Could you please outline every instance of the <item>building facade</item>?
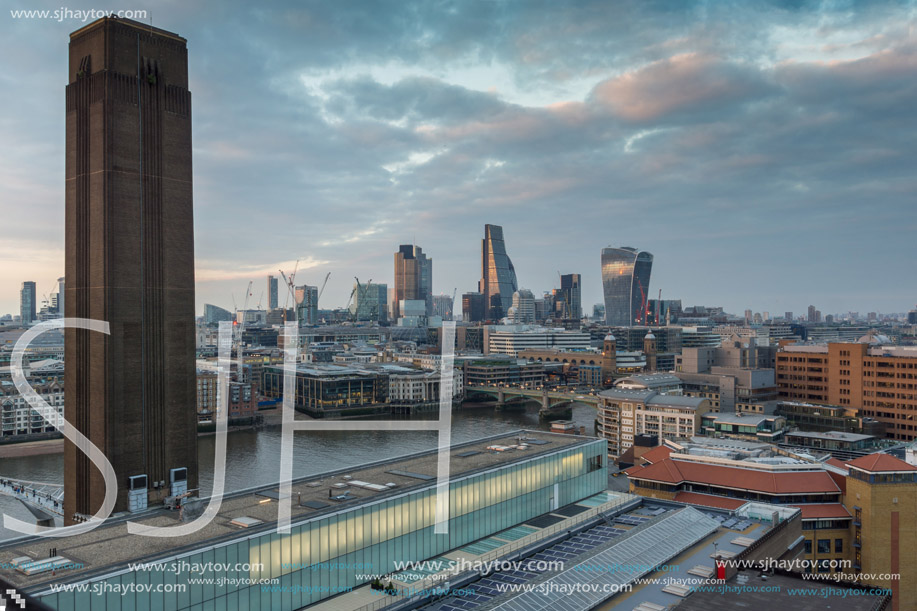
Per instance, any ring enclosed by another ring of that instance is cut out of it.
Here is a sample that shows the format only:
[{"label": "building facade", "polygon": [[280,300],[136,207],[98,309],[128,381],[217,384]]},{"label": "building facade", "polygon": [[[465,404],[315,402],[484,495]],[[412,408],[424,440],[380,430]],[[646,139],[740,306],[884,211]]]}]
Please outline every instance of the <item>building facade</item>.
[{"label": "building facade", "polygon": [[710,410],[710,401],[702,398],[673,395],[664,395],[651,390],[632,390],[610,389],[601,392],[597,420],[598,434],[608,441],[609,459],[615,459],[633,445],[635,436],[643,434],[654,435],[660,440],[692,437],[702,431],[702,416]]},{"label": "building facade", "polygon": [[413,245],[399,245],[399,251],[394,254],[394,283],[392,319],[396,320],[403,315],[400,309],[400,302],[404,300],[422,300],[425,304],[425,314],[428,316],[432,314],[432,260],[425,255],[420,247]]},{"label": "building facade", "polygon": [[609,246],[601,251],[601,268],[605,306],[605,320],[607,325],[616,326],[626,326],[645,325],[647,318],[647,302],[649,295],[649,286],[653,260],[652,254],[629,247],[614,248]]},{"label": "building facade", "polygon": [[36,283],[32,281],[24,281],[22,285],[20,293],[20,323],[24,326],[30,325],[36,320],[37,316],[36,297],[37,293],[36,288]]},{"label": "building facade", "polygon": [[498,320],[504,317],[511,306],[513,293],[518,290],[517,278],[514,267],[507,253],[501,226],[486,224],[485,229],[485,236],[482,242],[481,267],[481,279],[479,283],[479,292],[484,295],[485,309],[485,319],[490,320]]},{"label": "building facade", "polygon": [[917,423],[912,419],[917,406],[917,347],[877,346],[864,342],[860,343],[830,343],[826,345],[786,345],[777,354],[776,381],[781,399],[795,402],[831,405],[854,409],[859,417],[872,418],[885,424],[887,437],[904,441],[917,440]]},{"label": "building facade", "polygon": [[[66,329],[66,419],[102,450],[115,469],[119,487],[115,511],[128,510],[128,479],[136,475],[135,488],[148,490],[144,502],[157,503],[170,494],[172,479],[187,469],[187,482],[175,482],[178,487],[197,488],[197,437],[195,405],[195,302],[192,191],[191,102],[188,87],[187,40],[170,32],[125,19],[103,18],[74,32],[70,35],[68,84],[66,88],[66,317],[108,321],[111,336],[82,330]],[[72,525],[77,514],[90,515],[100,508],[106,490],[101,474],[72,442],[66,441],[64,459],[65,483],[64,522]]]}]

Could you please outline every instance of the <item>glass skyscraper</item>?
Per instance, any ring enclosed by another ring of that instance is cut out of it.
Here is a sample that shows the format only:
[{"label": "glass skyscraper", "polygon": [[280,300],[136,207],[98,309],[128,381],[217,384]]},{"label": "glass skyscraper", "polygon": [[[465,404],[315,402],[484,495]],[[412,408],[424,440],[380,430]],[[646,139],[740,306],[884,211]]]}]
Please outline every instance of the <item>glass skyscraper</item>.
[{"label": "glass skyscraper", "polygon": [[601,261],[606,324],[612,326],[625,326],[642,325],[646,323],[646,308],[653,257],[650,253],[630,247],[607,247],[602,250]]},{"label": "glass skyscraper", "polygon": [[482,242],[482,277],[479,283],[479,292],[483,294],[485,299],[486,317],[492,321],[504,317],[511,306],[513,295],[518,289],[516,274],[512,263],[506,252],[502,226],[487,224],[485,228],[485,236]]}]

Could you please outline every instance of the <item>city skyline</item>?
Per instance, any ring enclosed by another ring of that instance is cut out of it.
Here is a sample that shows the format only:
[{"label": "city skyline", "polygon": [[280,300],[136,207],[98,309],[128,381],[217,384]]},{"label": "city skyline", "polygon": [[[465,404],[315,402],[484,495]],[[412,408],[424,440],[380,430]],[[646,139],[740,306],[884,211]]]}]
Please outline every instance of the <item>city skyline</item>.
[{"label": "city skyline", "polygon": [[[203,3],[156,14],[156,27],[182,29],[201,46],[188,67],[196,104],[207,109],[192,125],[195,150],[197,314],[206,302],[228,307],[249,281],[290,269],[301,256],[300,281],[314,285],[332,271],[322,307],[344,306],[355,275],[394,284],[388,262],[393,246],[418,239],[437,261],[434,295],[475,290],[480,226],[491,222],[509,230],[519,282],[537,293],[555,287],[556,270],[581,274],[585,309],[602,301],[597,252],[606,245],[637,243],[656,255],[652,292],[691,303],[721,304],[728,310],[802,311],[813,302],[824,312],[909,310],[916,301],[908,235],[916,227],[910,166],[914,126],[905,119],[914,93],[913,9],[891,3],[842,10],[685,5],[673,10],[631,5],[625,19],[587,4],[546,10],[486,3],[461,7],[451,14],[431,7],[405,18],[409,5],[350,6],[335,23],[336,36],[301,36],[300,27],[331,28],[326,7],[261,9]],[[0,209],[8,232],[0,251],[0,313],[16,313],[21,282],[34,280],[40,300],[63,270],[63,153],[59,57],[73,22],[9,19],[1,45],[10,57],[23,44],[34,50],[27,61],[11,64],[5,74],[19,93],[0,101],[8,142],[0,183]],[[737,292],[722,279],[761,274]],[[215,28],[239,32],[239,46],[220,41]],[[272,109],[251,119],[254,107]],[[553,264],[542,265],[549,246]]]}]

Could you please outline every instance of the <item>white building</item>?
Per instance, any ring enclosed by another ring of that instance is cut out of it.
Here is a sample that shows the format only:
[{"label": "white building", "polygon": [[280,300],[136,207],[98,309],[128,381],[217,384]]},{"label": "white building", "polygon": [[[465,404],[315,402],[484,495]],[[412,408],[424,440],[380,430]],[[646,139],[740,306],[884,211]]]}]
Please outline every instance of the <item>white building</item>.
[{"label": "white building", "polygon": [[702,433],[702,415],[711,409],[709,399],[675,395],[664,395],[651,390],[631,390],[612,389],[599,392],[598,434],[608,440],[608,456],[615,459],[633,445],[635,435],[645,434],[656,435],[660,443],[665,439],[684,439]]},{"label": "white building", "polygon": [[531,291],[527,289],[520,289],[514,292],[512,300],[512,304],[507,317],[515,324],[535,324],[535,300]]},{"label": "white building", "polygon": [[528,325],[502,325],[490,327],[486,332],[486,344],[489,354],[505,354],[516,356],[519,351],[533,349],[584,350],[591,350],[591,341],[589,332],[572,331]]},{"label": "white building", "polygon": [[[24,398],[19,393],[10,378],[4,376],[0,381],[0,434],[3,438],[16,437],[24,437],[37,434],[55,432],[56,428],[42,419],[38,412],[34,411]],[[64,386],[62,377],[41,378],[34,376],[28,379],[33,388],[55,411],[59,419],[63,420],[64,400]]]}]

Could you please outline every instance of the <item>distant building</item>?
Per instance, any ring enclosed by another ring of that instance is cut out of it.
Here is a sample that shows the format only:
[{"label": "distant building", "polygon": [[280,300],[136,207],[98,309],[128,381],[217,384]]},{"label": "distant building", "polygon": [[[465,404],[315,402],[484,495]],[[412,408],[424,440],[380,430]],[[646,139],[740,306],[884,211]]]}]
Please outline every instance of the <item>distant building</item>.
[{"label": "distant building", "polygon": [[486,314],[485,296],[482,293],[474,292],[462,294],[462,320],[465,322],[481,322],[485,320]]},{"label": "distant building", "polygon": [[275,276],[269,275],[267,279],[268,309],[271,310],[275,309],[279,307],[279,284],[278,280]]},{"label": "distant building", "polygon": [[479,283],[479,292],[484,295],[487,320],[498,320],[504,317],[512,304],[512,295],[518,288],[515,270],[506,250],[502,226],[487,224],[485,228],[485,236],[482,242],[481,271],[481,279]]},{"label": "distant building", "polygon": [[917,309],[908,312],[907,317],[907,323],[910,325],[917,325]]},{"label": "distant building", "polygon": [[535,324],[535,302],[534,297],[531,291],[527,289],[520,289],[513,293],[512,305],[507,314],[514,324]]},{"label": "distant building", "polygon": [[569,319],[580,320],[583,316],[581,298],[581,274],[566,274],[561,276],[561,285],[560,290],[564,297],[565,307],[565,318]]},{"label": "distant building", "polygon": [[419,300],[425,303],[425,315],[432,315],[432,260],[425,255],[420,247],[413,245],[399,245],[399,251],[394,254],[394,285],[392,318],[396,320],[404,315],[399,309],[401,300]]},{"label": "distant building", "polygon": [[387,284],[370,283],[354,284],[354,295],[350,310],[356,321],[387,322],[387,302],[388,288]]},{"label": "distant building", "polygon": [[313,325],[318,324],[318,286],[302,285],[294,288],[294,295],[298,322],[300,326]]},{"label": "distant building", "polygon": [[434,316],[438,316],[444,320],[451,320],[454,318],[453,313],[453,297],[446,295],[435,295],[433,298],[433,308],[432,313]]},{"label": "distant building", "polygon": [[597,320],[605,321],[605,304],[594,304],[593,308],[592,319]]},{"label": "distant building", "polygon": [[36,283],[32,281],[27,281],[22,283],[20,295],[20,321],[23,326],[27,326],[36,321],[37,310],[36,309]]},{"label": "distant building", "polygon": [[613,248],[609,247],[602,250],[601,257],[603,289],[605,301],[605,323],[612,326],[622,326],[645,325],[647,317],[647,304],[653,255],[647,252],[642,252],[630,247]]},{"label": "distant building", "polygon": [[234,318],[232,313],[227,310],[211,304],[205,304],[204,309],[203,322],[207,324],[215,324],[224,321],[230,321]]},{"label": "distant building", "polygon": [[51,295],[51,308],[62,317],[65,316],[65,277],[61,277],[57,279],[58,285],[58,290]]},{"label": "distant building", "polygon": [[487,353],[494,354],[507,354],[515,356],[519,351],[529,349],[552,348],[564,350],[591,350],[590,333],[524,325],[491,326],[487,332]]}]

